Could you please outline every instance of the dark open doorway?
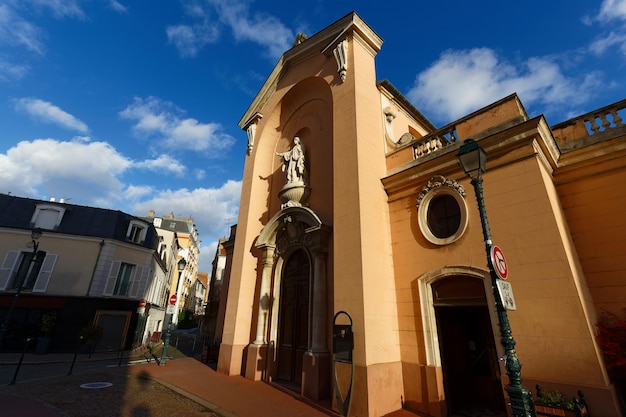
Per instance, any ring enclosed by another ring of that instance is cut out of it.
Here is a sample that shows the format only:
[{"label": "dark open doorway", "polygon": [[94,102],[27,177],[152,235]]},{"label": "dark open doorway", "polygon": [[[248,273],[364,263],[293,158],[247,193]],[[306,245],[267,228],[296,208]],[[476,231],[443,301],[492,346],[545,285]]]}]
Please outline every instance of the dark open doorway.
[{"label": "dark open doorway", "polygon": [[307,349],[308,343],[308,327],[310,261],[304,250],[297,250],[288,259],[283,270],[281,285],[280,301],[278,325],[279,324],[277,362],[277,382],[291,389],[299,391],[302,384],[302,370],[303,356]]},{"label": "dark open doorway", "polygon": [[459,277],[447,279],[433,286],[436,319],[444,380],[444,385],[449,414],[457,414],[470,409],[488,409],[496,411],[505,411],[505,406],[496,346],[482,281],[477,279]]}]

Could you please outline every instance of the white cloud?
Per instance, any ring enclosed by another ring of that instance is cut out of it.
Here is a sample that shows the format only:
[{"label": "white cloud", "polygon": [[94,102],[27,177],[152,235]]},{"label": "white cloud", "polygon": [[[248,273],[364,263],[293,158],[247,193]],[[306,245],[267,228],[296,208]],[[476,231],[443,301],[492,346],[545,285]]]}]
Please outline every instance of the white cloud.
[{"label": "white cloud", "polygon": [[19,80],[23,78],[29,70],[29,67],[25,65],[15,64],[11,62],[4,60],[0,56],[0,82],[7,82],[15,80]]},{"label": "white cloud", "polygon": [[247,3],[221,0],[214,0],[215,5],[222,21],[226,22],[233,32],[236,39],[240,41],[251,41],[267,48],[269,55],[274,59],[280,57],[286,50],[290,49],[292,44],[295,39],[293,32],[286,27],[275,17],[267,14],[259,13],[249,16],[249,12],[247,7]]},{"label": "white cloud", "polygon": [[16,100],[15,106],[16,110],[23,111],[30,115],[33,119],[45,122],[52,123],[65,128],[85,133],[89,130],[86,124],[58,107],[48,102],[34,98],[23,98]]},{"label": "white cloud", "polygon": [[152,195],[154,192],[154,188],[151,186],[146,186],[138,185],[140,186],[133,185],[129,185],[123,192],[123,196],[124,200],[129,201],[133,201],[135,202],[141,198]]},{"label": "white cloud", "polygon": [[14,47],[24,47],[28,50],[39,54],[43,54],[45,49],[42,41],[43,35],[42,31],[36,26],[22,18],[16,11],[8,5],[0,5],[0,46],[2,44]]},{"label": "white cloud", "polygon": [[77,0],[22,0],[23,3],[30,4],[36,8],[43,9],[48,9],[52,14],[56,18],[72,17],[82,19],[86,17],[83,11],[80,7]]},{"label": "white cloud", "polygon": [[604,0],[600,8],[600,11],[597,18],[599,21],[604,22],[615,20],[626,20],[626,0]]},{"label": "white cloud", "polygon": [[151,171],[160,172],[167,172],[172,173],[178,176],[183,176],[186,171],[186,167],[175,159],[167,155],[160,155],[158,158],[149,160],[141,161],[135,164],[135,167],[142,169],[146,169]]},{"label": "white cloud", "polygon": [[216,26],[212,26],[207,22],[201,22],[203,23],[190,26],[186,25],[167,26],[166,31],[168,42],[176,47],[182,57],[192,57],[196,56],[199,50],[206,45],[215,42],[219,37],[219,30]]},{"label": "white cloud", "polygon": [[230,148],[234,143],[234,138],[224,133],[221,125],[217,123],[201,123],[195,119],[181,117],[182,112],[170,103],[162,101],[154,97],[150,97],[146,99],[135,98],[134,102],[120,113],[120,117],[137,122],[132,128],[139,134],[157,138],[164,145],[187,150],[215,152]]},{"label": "white cloud", "polygon": [[198,180],[204,179],[206,175],[206,171],[202,169],[196,168],[194,171],[194,177]]},{"label": "white cloud", "polygon": [[210,266],[218,239],[229,234],[230,226],[236,223],[239,206],[239,201],[241,190],[241,181],[235,181],[229,180],[219,188],[200,188],[192,190],[183,189],[162,191],[158,193],[151,199],[137,203],[133,205],[134,215],[147,215],[150,210],[155,210],[157,216],[168,215],[171,211],[176,217],[193,218],[200,235],[201,244],[200,266],[201,270],[210,271]]},{"label": "white cloud", "polygon": [[600,76],[596,73],[587,74],[579,79],[566,77],[555,60],[548,58],[531,58],[517,67],[510,63],[502,60],[493,50],[486,48],[459,51],[451,50],[444,52],[437,61],[416,77],[415,83],[406,96],[419,108],[431,113],[436,117],[450,121],[516,92],[527,105],[564,104],[575,104],[582,103],[589,98],[591,87],[598,85]]},{"label": "white cloud", "polygon": [[9,149],[5,155],[0,154],[0,190],[17,195],[25,195],[39,198],[52,197],[80,197],[98,196],[103,199],[118,198],[123,186],[117,178],[131,166],[131,161],[118,153],[115,149],[105,142],[65,142],[52,139],[37,139],[32,141],[23,141]]},{"label": "white cloud", "polygon": [[[177,47],[182,56],[195,56],[201,47],[214,42],[219,38],[221,25],[225,25],[230,28],[237,41],[249,41],[257,44],[265,48],[270,58],[276,59],[289,49],[295,37],[292,31],[283,25],[276,17],[266,14],[258,13],[250,16],[247,2],[238,0],[233,1],[217,0],[208,0],[203,3],[193,3],[185,7],[187,16],[198,23],[189,25],[183,24],[167,27],[168,40]],[[211,19],[210,7],[215,10],[218,19]]]},{"label": "white cloud", "polygon": [[117,12],[121,13],[125,13],[128,11],[127,10],[126,6],[115,0],[108,0],[108,4],[111,9]]},{"label": "white cloud", "polygon": [[597,38],[590,46],[590,51],[595,55],[603,55],[608,49],[609,53],[613,53],[615,49],[620,50],[623,55],[626,55],[626,32],[621,33],[612,31],[606,36],[601,38]]}]

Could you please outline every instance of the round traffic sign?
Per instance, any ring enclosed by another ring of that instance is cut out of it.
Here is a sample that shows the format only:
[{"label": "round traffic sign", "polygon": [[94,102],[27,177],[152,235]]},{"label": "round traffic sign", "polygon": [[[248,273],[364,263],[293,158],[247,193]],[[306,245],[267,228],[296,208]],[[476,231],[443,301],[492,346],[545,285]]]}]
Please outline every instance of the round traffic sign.
[{"label": "round traffic sign", "polygon": [[176,294],[172,294],[170,297],[169,302],[170,305],[172,305],[176,304],[177,298]]},{"label": "round traffic sign", "polygon": [[502,251],[499,247],[495,245],[491,247],[490,253],[492,265],[495,271],[499,278],[504,279],[508,279],[508,265]]},{"label": "round traffic sign", "polygon": [[147,303],[145,302],[147,301],[142,299],[139,303],[139,307],[145,307]]}]

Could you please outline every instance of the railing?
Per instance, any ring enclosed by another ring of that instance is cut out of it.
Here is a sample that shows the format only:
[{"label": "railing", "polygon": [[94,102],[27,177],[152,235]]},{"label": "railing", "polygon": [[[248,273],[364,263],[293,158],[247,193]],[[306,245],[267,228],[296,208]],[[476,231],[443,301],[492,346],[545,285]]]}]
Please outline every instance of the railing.
[{"label": "railing", "polygon": [[624,113],[620,116],[620,112],[626,109],[626,100],[623,100],[601,108],[551,127],[555,137],[562,151],[567,151],[580,147],[615,138],[626,133],[626,130],[623,119]]},{"label": "railing", "polygon": [[[618,127],[623,125],[623,121],[618,112],[626,107],[623,102],[621,107],[617,106],[612,108],[604,109],[600,112],[595,112],[582,116],[583,120],[586,125],[589,135],[593,135],[604,131]],[[611,115],[611,121],[607,116]],[[599,120],[600,124],[597,123]]]},{"label": "railing", "polygon": [[439,130],[421,138],[417,139],[413,145],[414,153],[414,159],[422,158],[446,147],[458,142],[458,139],[456,135],[456,126],[444,128]]}]

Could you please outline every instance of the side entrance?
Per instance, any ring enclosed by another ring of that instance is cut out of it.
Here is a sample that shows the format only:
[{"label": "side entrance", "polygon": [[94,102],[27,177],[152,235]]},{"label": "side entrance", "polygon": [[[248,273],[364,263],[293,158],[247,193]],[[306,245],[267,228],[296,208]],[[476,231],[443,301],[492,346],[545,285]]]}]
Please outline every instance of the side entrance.
[{"label": "side entrance", "polygon": [[467,277],[450,277],[438,281],[432,284],[434,309],[436,319],[447,406],[450,415],[474,409],[486,409],[505,412],[505,404],[495,341],[482,279]]}]

